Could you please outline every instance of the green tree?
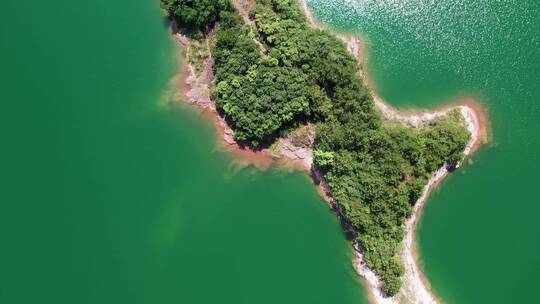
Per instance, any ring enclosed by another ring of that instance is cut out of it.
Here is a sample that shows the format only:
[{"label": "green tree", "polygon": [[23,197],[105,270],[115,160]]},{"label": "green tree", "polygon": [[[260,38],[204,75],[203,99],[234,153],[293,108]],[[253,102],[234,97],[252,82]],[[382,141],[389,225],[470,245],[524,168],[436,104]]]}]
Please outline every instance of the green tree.
[{"label": "green tree", "polygon": [[204,33],[217,19],[219,13],[219,9],[224,6],[227,5],[228,1],[218,0],[162,0],[162,7],[168,12],[169,16],[175,20],[179,28],[188,34],[193,35]]}]

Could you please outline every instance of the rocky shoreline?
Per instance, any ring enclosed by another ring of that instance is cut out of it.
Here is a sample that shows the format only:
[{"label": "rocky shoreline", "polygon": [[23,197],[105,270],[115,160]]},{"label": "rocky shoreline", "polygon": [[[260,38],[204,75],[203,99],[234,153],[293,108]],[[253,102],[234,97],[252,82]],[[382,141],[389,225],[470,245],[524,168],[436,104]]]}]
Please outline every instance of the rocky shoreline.
[{"label": "rocky shoreline", "polygon": [[[207,113],[215,123],[219,136],[219,146],[236,155],[240,163],[253,165],[260,169],[265,169],[274,164],[283,167],[309,171],[321,194],[334,210],[342,217],[338,204],[334,202],[329,188],[322,175],[313,164],[313,156],[314,126],[306,126],[307,139],[300,143],[295,138],[295,132],[281,138],[270,148],[256,150],[237,142],[234,138],[234,132],[227,124],[225,118],[219,114],[211,97],[210,90],[214,77],[212,68],[213,61],[210,55],[203,63],[202,72],[198,73],[193,65],[186,60],[176,84],[180,89],[184,99]],[[354,264],[357,271],[366,281],[370,294],[370,302],[383,304],[390,303],[440,303],[434,295],[418,264],[415,235],[417,223],[430,192],[448,175],[447,167],[442,167],[433,176],[425,186],[423,194],[415,205],[413,215],[406,221],[406,233],[401,254],[405,268],[403,279],[403,286],[396,297],[387,297],[381,292],[378,278],[364,263],[360,245],[353,240],[356,255]],[[463,153],[467,156],[470,155],[483,143],[487,140],[487,130],[485,114],[480,105],[472,100],[464,100],[453,106],[430,112],[415,111],[405,114],[390,106],[372,91],[375,104],[386,122],[406,124],[419,129],[424,123],[445,115],[457,108],[462,114],[467,127],[471,134],[471,140]],[[337,34],[345,42],[350,52],[361,62],[363,55],[363,45],[358,37]],[[185,36],[178,32],[173,23],[172,28],[174,37],[181,47],[182,57],[186,58],[187,51],[191,41]],[[311,26],[322,29],[318,22],[310,13],[305,0],[298,0]],[[242,1],[234,1],[237,7],[241,12],[245,5]],[[359,73],[368,84],[367,73],[360,69]]]}]

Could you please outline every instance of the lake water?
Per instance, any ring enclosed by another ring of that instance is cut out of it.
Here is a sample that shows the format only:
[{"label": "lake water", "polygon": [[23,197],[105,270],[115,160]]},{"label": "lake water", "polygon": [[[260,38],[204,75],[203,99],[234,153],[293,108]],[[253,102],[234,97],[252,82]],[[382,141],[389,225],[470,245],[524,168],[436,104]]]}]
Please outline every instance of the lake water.
[{"label": "lake water", "polygon": [[319,196],[306,174],[284,172],[274,168],[263,172],[252,167],[240,168],[234,165],[231,156],[216,149],[215,129],[201,114],[187,105],[166,106],[169,79],[177,72],[176,50],[156,0],[36,1],[3,0],[0,6],[0,97],[1,101],[0,196],[0,304],[183,303],[187,304],[242,303],[366,303],[365,292],[352,267],[350,247],[335,216]]},{"label": "lake water", "polygon": [[308,0],[313,13],[330,26],[339,30],[362,35],[368,42],[369,57],[366,66],[379,94],[393,105],[404,108],[434,108],[460,96],[473,96],[483,103],[489,112],[493,136],[491,143],[472,158],[472,162],[449,177],[430,198],[421,221],[418,235],[420,251],[425,272],[436,293],[447,303],[530,303],[538,301],[535,293],[540,283],[540,200],[537,192],[539,188],[540,152],[540,2],[535,0],[512,1],[465,0],[430,1],[424,0]]}]

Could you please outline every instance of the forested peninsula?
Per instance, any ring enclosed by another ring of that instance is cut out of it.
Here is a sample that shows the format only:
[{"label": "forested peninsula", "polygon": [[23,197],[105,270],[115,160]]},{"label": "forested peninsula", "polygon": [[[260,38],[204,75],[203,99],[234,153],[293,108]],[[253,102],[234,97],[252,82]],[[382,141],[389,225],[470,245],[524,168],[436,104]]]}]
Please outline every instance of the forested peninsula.
[{"label": "forested peninsula", "polygon": [[230,140],[252,149],[283,150],[283,146],[292,146],[310,152],[305,157],[312,166],[312,173],[321,179],[335,207],[360,250],[365,265],[376,274],[383,296],[392,297],[400,291],[405,268],[400,253],[406,232],[406,222],[414,213],[415,205],[426,192],[426,187],[442,169],[446,172],[456,169],[471,141],[472,135],[462,111],[458,108],[443,111],[413,125],[404,120],[388,119],[376,104],[373,95],[359,74],[360,66],[343,41],[329,31],[312,27],[296,0],[267,0],[245,1],[219,0],[162,0],[162,7],[166,10],[174,28],[181,33],[181,42],[185,47],[192,74],[189,82],[192,87],[202,86],[208,91],[192,89],[191,98],[204,100],[201,105],[214,107],[230,132]]}]

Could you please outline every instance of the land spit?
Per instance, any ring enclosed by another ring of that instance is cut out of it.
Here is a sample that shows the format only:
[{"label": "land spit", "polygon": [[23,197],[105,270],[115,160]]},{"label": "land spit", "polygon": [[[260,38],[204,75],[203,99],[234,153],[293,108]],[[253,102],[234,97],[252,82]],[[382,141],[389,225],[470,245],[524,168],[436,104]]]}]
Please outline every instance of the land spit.
[{"label": "land spit", "polygon": [[[338,204],[334,201],[331,191],[322,174],[313,164],[313,145],[315,137],[315,127],[311,125],[304,126],[303,132],[307,135],[306,140],[298,141],[296,131],[278,139],[271,148],[257,149],[235,140],[233,131],[228,125],[225,118],[217,110],[211,96],[210,88],[214,79],[213,70],[213,60],[210,56],[203,61],[203,67],[198,71],[188,60],[184,60],[180,73],[174,80],[174,86],[180,89],[181,98],[203,110],[215,124],[218,135],[218,146],[233,153],[237,162],[242,165],[253,165],[260,169],[264,170],[275,164],[282,168],[304,170],[310,173],[321,194],[340,218],[344,218]],[[405,271],[402,288],[396,296],[388,297],[381,291],[378,277],[366,264],[363,258],[361,246],[357,241],[352,240],[356,258],[353,263],[357,272],[365,279],[369,291],[370,301],[378,304],[409,303],[428,304],[441,302],[434,294],[420,268],[415,235],[417,224],[430,193],[449,173],[446,165],[435,172],[424,188],[423,194],[415,204],[412,215],[405,223],[405,236],[400,254],[404,263]],[[480,104],[471,98],[462,99],[440,109],[432,111],[413,110],[409,111],[400,111],[394,108],[376,94],[371,87],[375,105],[386,122],[404,124],[414,128],[420,128],[428,122],[446,115],[457,108],[463,116],[465,124],[471,135],[471,139],[464,151],[465,156],[469,156],[488,140],[488,122],[486,112]],[[336,35],[346,44],[349,51],[360,63],[365,59],[364,44],[359,37],[337,33]],[[190,39],[180,33],[172,21],[171,27],[173,35],[180,46],[182,58],[186,58],[187,51],[191,43]],[[325,29],[311,13],[305,0],[298,0],[301,7],[310,25],[315,28]],[[233,2],[245,20],[248,15],[246,10],[250,5],[249,1],[239,0]],[[359,69],[359,74],[369,86],[368,73],[363,69]],[[342,221],[346,229],[354,232],[346,222]],[[214,34],[211,30],[207,39],[211,38]]]}]

